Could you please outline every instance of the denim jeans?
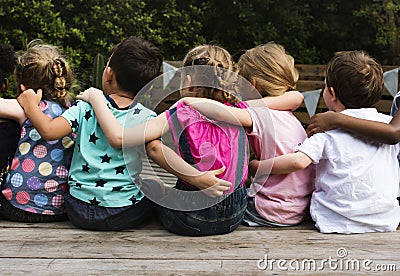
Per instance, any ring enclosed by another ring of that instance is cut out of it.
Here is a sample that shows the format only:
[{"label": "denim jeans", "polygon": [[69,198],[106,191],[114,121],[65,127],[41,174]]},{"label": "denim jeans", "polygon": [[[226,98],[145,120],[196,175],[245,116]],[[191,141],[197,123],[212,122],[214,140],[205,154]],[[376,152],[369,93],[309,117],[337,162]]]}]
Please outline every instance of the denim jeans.
[{"label": "denim jeans", "polygon": [[30,222],[34,223],[41,222],[53,222],[69,220],[66,213],[53,215],[46,215],[29,212],[18,208],[9,203],[9,202],[0,191],[0,205],[1,203],[0,212],[0,217],[7,220],[19,222]]},{"label": "denim jeans", "polygon": [[68,193],[65,196],[65,201],[68,217],[72,224],[78,227],[91,230],[114,231],[122,230],[136,227],[147,219],[154,215],[155,204],[147,198],[145,196],[139,203],[129,206],[115,208],[98,206],[88,203],[87,203],[75,198]]},{"label": "denim jeans", "polygon": [[200,236],[224,234],[234,231],[240,224],[243,218],[247,203],[247,193],[245,187],[240,187],[222,201],[210,207],[204,209],[193,211],[184,211],[174,210],[160,206],[158,206],[158,216],[165,229],[176,234],[190,236]]}]

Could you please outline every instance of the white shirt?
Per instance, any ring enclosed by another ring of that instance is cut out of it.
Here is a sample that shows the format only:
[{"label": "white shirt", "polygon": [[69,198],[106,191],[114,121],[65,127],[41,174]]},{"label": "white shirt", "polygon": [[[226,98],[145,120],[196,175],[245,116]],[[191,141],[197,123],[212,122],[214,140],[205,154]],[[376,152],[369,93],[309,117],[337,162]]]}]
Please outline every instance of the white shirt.
[{"label": "white shirt", "polygon": [[[400,207],[396,198],[399,190],[399,166],[397,160],[399,153],[399,144],[395,145],[379,144],[350,134],[341,130],[333,130],[323,133],[319,133],[305,140],[298,150],[309,156],[316,165],[316,177],[315,190],[312,195],[310,211],[317,228],[324,233],[336,232],[341,233],[355,233],[395,231],[400,221]],[[364,109],[348,109],[341,113],[360,118],[389,123],[392,117],[379,113],[373,107]]]}]

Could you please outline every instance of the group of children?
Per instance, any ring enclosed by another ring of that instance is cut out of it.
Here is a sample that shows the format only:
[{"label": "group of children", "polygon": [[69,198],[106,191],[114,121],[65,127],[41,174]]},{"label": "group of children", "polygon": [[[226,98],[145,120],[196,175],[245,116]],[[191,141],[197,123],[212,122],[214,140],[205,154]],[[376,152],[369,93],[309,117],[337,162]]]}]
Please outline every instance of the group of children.
[{"label": "group of children", "polygon": [[[8,171],[7,177],[2,180],[0,199],[0,213],[3,218],[16,221],[42,222],[68,219],[78,227],[96,230],[121,230],[135,227],[155,213],[167,231],[182,235],[198,236],[224,234],[234,231],[242,222],[251,226],[285,227],[300,224],[310,214],[320,232],[354,233],[395,231],[400,221],[400,207],[396,199],[399,192],[399,146],[381,144],[338,130],[331,130],[308,137],[303,127],[292,113],[302,102],[303,96],[295,90],[298,77],[293,58],[277,43],[267,43],[246,51],[235,65],[230,53],[217,45],[201,45],[190,50],[182,61],[180,101],[158,116],[136,100],[135,96],[161,72],[162,56],[158,48],[140,37],[129,37],[114,47],[105,67],[102,78],[103,90],[89,88],[77,96],[78,101],[72,104],[70,93],[73,82],[73,74],[67,62],[56,47],[40,43],[33,43],[17,57],[14,73],[20,94],[17,99],[0,99],[0,118],[10,119],[19,123],[21,133],[15,153],[2,153],[2,159],[13,155],[11,164],[2,163],[2,171]],[[325,114],[340,122],[347,121],[338,116],[349,116],[388,123],[390,118],[369,107],[379,100],[383,85],[383,73],[380,65],[361,50],[336,53],[327,66],[324,94],[325,103],[334,113]],[[157,179],[141,179],[142,155],[146,155],[179,178],[173,189],[167,189]],[[310,126],[311,132],[339,127],[356,132],[358,128],[341,124],[325,126],[322,117],[316,117]],[[166,133],[172,136],[174,150],[165,145],[162,138]],[[370,125],[363,122],[366,134],[374,127],[382,129],[391,125]],[[11,132],[3,131],[0,148],[5,149],[6,138]],[[256,159],[248,163],[248,143]],[[251,187],[245,187],[249,171],[251,176]],[[204,85],[204,76],[216,86]],[[244,81],[249,86],[239,86]]]}]

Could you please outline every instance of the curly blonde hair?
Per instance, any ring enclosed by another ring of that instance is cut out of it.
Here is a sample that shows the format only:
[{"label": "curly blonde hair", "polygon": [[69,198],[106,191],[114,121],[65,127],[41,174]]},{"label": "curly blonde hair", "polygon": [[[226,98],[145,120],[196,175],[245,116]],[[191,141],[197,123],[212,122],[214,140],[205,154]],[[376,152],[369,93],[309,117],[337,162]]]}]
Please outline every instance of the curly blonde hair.
[{"label": "curly blonde hair", "polygon": [[72,101],[70,91],[72,87],[74,78],[70,66],[57,47],[51,45],[45,44],[37,40],[28,43],[27,50],[17,53],[17,61],[14,73],[17,84],[22,84],[26,87],[36,90],[40,88],[43,92],[43,99],[55,101],[65,107],[68,107]]},{"label": "curly blonde hair", "polygon": [[[204,70],[200,69],[195,71],[197,76],[190,76],[194,78],[199,77],[208,79],[207,83],[209,83],[211,87],[196,87],[196,96],[212,99],[223,103],[228,102],[232,104],[235,104],[239,102],[239,96],[236,90],[237,75],[234,62],[229,52],[220,46],[206,44],[195,47],[188,52],[183,61],[183,66],[191,66],[202,65],[201,67],[205,68]],[[213,67],[213,70],[207,70],[209,66]]]}]

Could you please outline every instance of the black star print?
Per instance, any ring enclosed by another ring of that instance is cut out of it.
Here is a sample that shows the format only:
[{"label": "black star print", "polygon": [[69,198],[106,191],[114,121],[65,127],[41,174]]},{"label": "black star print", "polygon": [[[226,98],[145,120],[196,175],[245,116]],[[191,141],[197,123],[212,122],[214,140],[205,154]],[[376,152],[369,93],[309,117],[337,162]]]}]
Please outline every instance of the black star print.
[{"label": "black star print", "polygon": [[82,171],[85,172],[89,173],[90,168],[88,164],[84,164],[86,165],[82,165]]},{"label": "black star print", "polygon": [[82,186],[82,184],[78,183],[76,183],[76,187],[81,188]]},{"label": "black star print", "polygon": [[91,142],[95,144],[96,144],[96,141],[100,138],[96,137],[95,133],[92,133],[90,136],[89,142]]},{"label": "black star print", "polygon": [[132,204],[135,204],[137,200],[136,199],[133,195],[129,200],[132,201]]},{"label": "black star print", "polygon": [[101,179],[97,181],[96,182],[96,187],[104,187],[104,185],[108,182],[102,179]]},{"label": "black star print", "polygon": [[79,123],[78,123],[77,119],[69,121],[71,122],[71,128],[74,129],[78,128],[79,127]]},{"label": "black star print", "polygon": [[119,187],[113,187],[112,192],[119,191],[121,191],[123,187],[121,186],[117,186]]},{"label": "black star print", "polygon": [[118,173],[124,174],[124,172],[125,166],[120,166],[115,168],[116,172],[116,175],[120,174]]},{"label": "black star print", "polygon": [[101,163],[110,163],[110,160],[113,158],[109,157],[106,153],[104,156],[100,156],[101,160],[102,159]]},{"label": "black star print", "polygon": [[86,111],[84,118],[88,121],[92,116],[90,109],[89,111]]},{"label": "black star print", "polygon": [[135,108],[133,114],[134,115],[139,114],[142,110],[138,108]]},{"label": "black star print", "polygon": [[100,201],[97,201],[96,197],[94,197],[91,201],[90,199],[90,203],[93,205],[97,205],[95,206],[99,205]]},{"label": "black star print", "polygon": [[70,181],[75,182],[75,181],[70,174],[68,177],[69,182]]},{"label": "black star print", "polygon": [[78,152],[82,151],[80,149],[80,144],[77,144],[78,148]]}]

